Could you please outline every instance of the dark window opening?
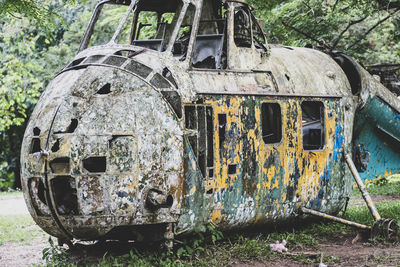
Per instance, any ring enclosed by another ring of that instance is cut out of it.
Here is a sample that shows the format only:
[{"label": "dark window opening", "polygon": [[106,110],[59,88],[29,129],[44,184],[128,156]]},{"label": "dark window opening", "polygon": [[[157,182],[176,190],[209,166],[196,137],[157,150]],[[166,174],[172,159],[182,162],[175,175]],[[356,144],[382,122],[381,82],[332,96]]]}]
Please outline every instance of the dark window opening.
[{"label": "dark window opening", "polygon": [[181,61],[185,60],[188,47],[190,39],[192,32],[192,26],[195,15],[196,8],[193,4],[189,4],[188,8],[187,9],[183,20],[180,26],[178,35],[177,36],[175,42],[174,40],[173,48],[172,52],[174,56],[178,57]]},{"label": "dark window opening", "polygon": [[57,140],[53,145],[51,149],[52,152],[56,152],[59,151],[60,147],[60,139],[57,139]]},{"label": "dark window opening", "polygon": [[78,120],[76,119],[71,119],[71,123],[70,124],[65,131],[60,131],[54,133],[56,134],[73,133],[74,133],[76,129],[78,126]]},{"label": "dark window opening", "polygon": [[75,179],[69,176],[61,176],[55,178],[51,180],[51,184],[53,191],[53,196],[56,206],[57,212],[61,215],[78,215],[79,213],[78,209],[77,192],[76,188]]},{"label": "dark window opening", "polygon": [[71,119],[71,123],[68,127],[67,129],[67,133],[74,133],[78,125],[78,120],[76,119]]},{"label": "dark window opening", "polygon": [[266,45],[265,47],[266,41],[266,40],[263,32],[256,18],[252,14],[252,24],[253,42],[254,44],[257,49],[262,49],[265,51],[267,50]]},{"label": "dark window opening", "polygon": [[176,114],[178,118],[182,118],[182,105],[181,98],[177,92],[175,91],[163,91],[161,92],[165,99],[171,106]]},{"label": "dark window opening", "polygon": [[107,84],[103,86],[100,90],[97,91],[97,94],[104,95],[110,94],[111,92],[111,86],[108,82]]},{"label": "dark window opening", "polygon": [[193,67],[203,69],[226,69],[227,65],[227,19],[224,5],[222,5],[220,1],[212,1],[204,1],[198,30],[193,49],[192,62]]},{"label": "dark window opening", "polygon": [[282,118],[280,105],[276,103],[263,103],[262,106],[261,116],[262,120],[262,137],[265,144],[270,144],[279,143],[282,139]]},{"label": "dark window opening", "polygon": [[226,114],[218,114],[219,133],[219,148],[222,149],[225,141],[226,139],[226,125],[227,121]]},{"label": "dark window opening", "polygon": [[164,68],[162,74],[162,76],[170,82],[176,87],[174,88],[178,88],[178,86],[171,72],[168,68]]},{"label": "dark window opening", "polygon": [[34,136],[39,136],[41,132],[40,128],[36,127],[33,129],[33,132]]},{"label": "dark window opening", "polygon": [[147,78],[152,71],[152,69],[140,63],[135,61],[132,61],[126,65],[125,68],[125,69],[134,73],[138,75],[143,78]]},{"label": "dark window opening", "polygon": [[[226,36],[225,29],[222,33],[197,35],[193,53],[192,64],[195,68],[210,69],[225,69],[227,64],[226,55]],[[224,29],[226,28],[226,20],[214,20],[210,21],[202,21],[199,23],[210,24],[208,23],[217,24],[222,24]]]},{"label": "dark window opening", "polygon": [[253,45],[252,44],[251,25],[249,11],[246,9],[242,7],[238,7],[235,9],[234,20],[234,39],[236,46],[249,48]]},{"label": "dark window opening", "polygon": [[50,166],[51,170],[53,173],[57,173],[66,174],[70,172],[70,159],[68,158],[56,158],[50,162]]},{"label": "dark window opening", "polygon": [[323,149],[325,143],[324,138],[325,140],[324,119],[324,106],[322,102],[312,101],[306,101],[301,104],[302,110],[303,137],[303,146],[305,150],[316,150]]},{"label": "dark window opening", "polygon": [[197,128],[197,119],[195,106],[185,106],[185,128],[191,130],[196,130]]},{"label": "dark window opening", "polygon": [[237,164],[232,164],[228,165],[228,175],[233,175],[237,173]]},{"label": "dark window opening", "polygon": [[206,113],[207,133],[207,167],[213,167],[214,165],[214,133],[213,114],[213,109],[210,107],[206,107]]},{"label": "dark window opening", "polygon": [[85,64],[91,64],[98,63],[103,60],[103,58],[106,56],[102,55],[94,55],[89,57],[82,63]]},{"label": "dark window opening", "polygon": [[67,68],[71,68],[76,66],[82,63],[85,59],[86,58],[81,58],[76,60],[75,60],[66,67]]},{"label": "dark window opening", "polygon": [[86,171],[93,173],[104,173],[106,170],[106,157],[92,157],[83,160],[83,166]]},{"label": "dark window opening", "polygon": [[102,63],[105,64],[114,66],[119,67],[120,67],[126,62],[127,58],[118,56],[110,56]]},{"label": "dark window opening", "polygon": [[213,168],[209,168],[208,171],[208,177],[211,178],[214,176],[214,169]]},{"label": "dark window opening", "polygon": [[214,157],[214,143],[213,139],[214,137],[213,114],[213,108],[202,105],[189,105],[185,107],[185,125],[186,129],[191,130],[197,130],[197,135],[191,134],[187,137],[192,148],[193,152],[196,157],[199,167],[203,177],[207,177],[211,174],[213,177]]},{"label": "dark window opening", "polygon": [[31,142],[30,150],[30,154],[32,154],[36,153],[41,152],[41,149],[40,138],[33,138]]},{"label": "dark window opening", "polygon": [[197,156],[197,137],[195,136],[189,136],[188,139],[194,154],[195,155]]},{"label": "dark window opening", "polygon": [[171,87],[167,80],[159,74],[157,72],[153,77],[150,82],[154,87],[162,89],[169,88]]},{"label": "dark window opening", "polygon": [[206,157],[207,145],[206,124],[205,107],[203,106],[197,106],[198,124],[198,131],[199,135],[198,136],[198,163],[201,171],[203,175],[203,177],[206,177],[206,167],[207,163],[206,162],[207,158]]}]

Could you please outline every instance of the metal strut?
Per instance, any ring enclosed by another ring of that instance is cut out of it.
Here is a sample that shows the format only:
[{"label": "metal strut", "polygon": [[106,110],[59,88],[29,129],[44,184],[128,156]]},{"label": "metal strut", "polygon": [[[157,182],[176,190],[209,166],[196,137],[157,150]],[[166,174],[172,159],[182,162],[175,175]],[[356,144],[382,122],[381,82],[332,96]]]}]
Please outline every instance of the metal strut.
[{"label": "metal strut", "polygon": [[377,221],[381,220],[381,217],[378,212],[363,182],[352,159],[352,157],[348,154],[345,155],[346,161],[351,171],[359,189],[362,194],[363,198],[365,201],[375,221]]},{"label": "metal strut", "polygon": [[302,206],[301,210],[303,213],[312,215],[324,218],[330,220],[334,221],[351,226],[359,228],[365,230],[371,230],[372,228],[372,227],[347,220],[337,217],[324,213],[310,209],[303,207]]},{"label": "metal strut", "polygon": [[371,236],[374,240],[374,238],[379,235],[384,237],[389,240],[390,239],[397,235],[398,229],[397,221],[393,219],[383,219],[378,212],[358,172],[352,159],[351,155],[347,154],[345,155],[346,161],[351,171],[359,189],[375,221],[372,227],[347,220],[324,213],[303,207],[299,210],[304,213],[320,217],[334,221],[361,229],[366,230],[371,230]]}]

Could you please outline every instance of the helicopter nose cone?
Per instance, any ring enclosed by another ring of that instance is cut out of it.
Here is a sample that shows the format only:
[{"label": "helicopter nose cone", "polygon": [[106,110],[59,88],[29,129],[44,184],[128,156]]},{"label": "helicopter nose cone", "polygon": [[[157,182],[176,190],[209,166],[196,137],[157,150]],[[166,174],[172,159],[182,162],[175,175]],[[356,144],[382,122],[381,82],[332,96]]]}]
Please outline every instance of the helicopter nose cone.
[{"label": "helicopter nose cone", "polygon": [[[48,117],[38,116],[31,119],[25,139],[32,144],[25,145],[25,164],[37,167],[25,169],[24,179],[30,193],[30,200],[34,217],[49,216],[52,208],[63,228],[75,238],[92,239],[104,235],[113,228],[126,225],[151,224],[168,221],[175,221],[179,207],[181,175],[183,167],[182,158],[182,131],[174,114],[159,92],[139,77],[106,67],[88,67],[85,71],[80,70],[76,73],[79,77],[68,87],[64,87],[63,98],[42,98],[38,107],[44,109],[37,114],[54,110],[50,124]],[[148,191],[163,192],[168,196],[163,203],[162,197],[155,196],[161,203],[155,210],[145,209]],[[46,168],[33,156],[33,152],[48,151]],[[40,128],[42,132],[39,136],[32,135],[34,128]],[[63,86],[58,83],[54,84],[46,92]],[[49,190],[48,198],[44,192],[48,186]],[[40,145],[33,150],[28,148],[35,147],[35,142]],[[60,75],[69,76],[69,71]],[[43,122],[42,117],[48,119]]]}]

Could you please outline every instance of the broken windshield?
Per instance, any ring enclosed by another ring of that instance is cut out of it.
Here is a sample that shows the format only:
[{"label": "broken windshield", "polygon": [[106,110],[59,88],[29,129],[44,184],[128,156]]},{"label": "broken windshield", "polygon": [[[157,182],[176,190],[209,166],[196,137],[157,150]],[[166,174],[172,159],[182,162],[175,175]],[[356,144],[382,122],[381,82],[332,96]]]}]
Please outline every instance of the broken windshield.
[{"label": "broken windshield", "polygon": [[182,9],[188,7],[180,0],[141,0],[132,2],[130,1],[116,1],[110,0],[101,2],[96,9],[86,34],[80,50],[93,46],[106,44],[110,42],[120,44],[141,46],[150,49],[161,51],[165,51],[172,37],[177,23],[181,23],[179,19]]},{"label": "broken windshield", "polygon": [[81,45],[80,51],[88,47],[102,45],[109,43],[113,38],[114,35],[117,30],[120,23],[125,16],[129,9],[130,1],[119,1],[107,0],[98,4],[95,10]]}]

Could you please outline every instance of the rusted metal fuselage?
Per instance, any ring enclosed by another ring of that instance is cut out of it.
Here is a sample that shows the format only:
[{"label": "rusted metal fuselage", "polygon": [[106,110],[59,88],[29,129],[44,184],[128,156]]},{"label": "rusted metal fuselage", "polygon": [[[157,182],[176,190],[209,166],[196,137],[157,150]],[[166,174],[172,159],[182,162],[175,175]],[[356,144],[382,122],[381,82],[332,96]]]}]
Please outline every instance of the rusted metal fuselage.
[{"label": "rusted metal fuselage", "polygon": [[[50,234],[64,240],[90,240],[113,238],[142,240],[164,238],[166,232],[176,235],[189,233],[211,222],[224,230],[271,223],[296,217],[303,208],[335,215],[342,209],[351,194],[353,181],[345,156],[351,153],[354,145],[353,128],[355,116],[365,113],[361,119],[369,118],[368,106],[379,99],[391,112],[387,117],[396,128],[384,130],[396,138],[400,134],[399,101],[383,86],[347,56],[337,53],[329,54],[310,49],[268,45],[260,27],[247,5],[239,1],[183,0],[141,0],[137,1],[102,1],[97,7],[76,59],[55,77],[41,97],[32,115],[25,134],[21,155],[23,189],[28,208],[37,224]],[[115,31],[107,40],[101,19],[110,15],[121,14],[115,25]],[[397,159],[393,159],[391,172],[398,171]]]}]

